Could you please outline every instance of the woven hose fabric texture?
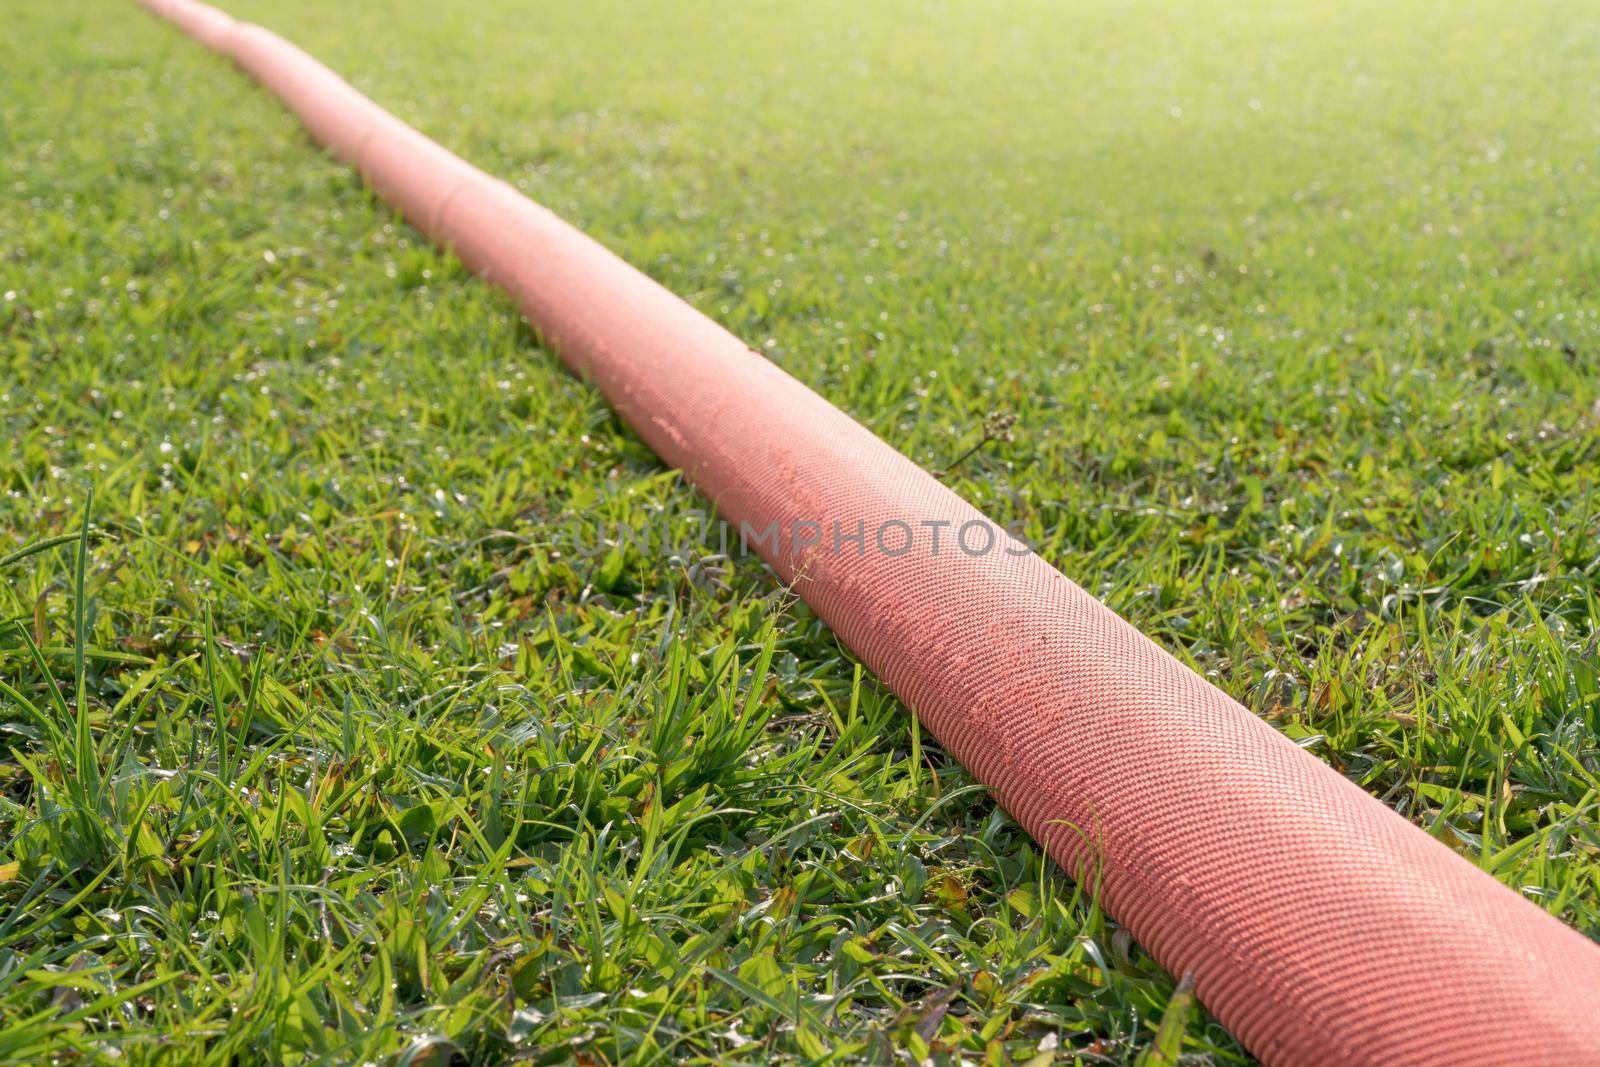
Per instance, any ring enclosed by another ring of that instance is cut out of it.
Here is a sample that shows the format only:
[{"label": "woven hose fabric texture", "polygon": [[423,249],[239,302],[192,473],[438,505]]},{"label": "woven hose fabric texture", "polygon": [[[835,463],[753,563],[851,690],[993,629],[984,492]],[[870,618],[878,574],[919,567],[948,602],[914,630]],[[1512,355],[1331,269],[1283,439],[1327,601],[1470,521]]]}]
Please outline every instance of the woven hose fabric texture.
[{"label": "woven hose fabric texture", "polygon": [[[730,522],[779,535],[756,544],[766,560],[1070,874],[1091,884],[1105,907],[1173,974],[1193,974],[1200,1000],[1266,1063],[1600,1064],[1600,947],[1494,880],[1295,745],[1169,655],[1036,555],[1012,548],[973,554],[891,534],[892,551],[837,550],[831,532],[944,522],[950,538],[968,522],[998,529],[933,477],[702,314],[553,214],[403,124],[283,38],[192,0],[141,0],[256,78],[295,111],[316,141],[360,171],[409,221],[513,298],[561,359],[590,380],[664,461],[682,470]],[[817,523],[831,533],[814,544],[794,524]]]}]

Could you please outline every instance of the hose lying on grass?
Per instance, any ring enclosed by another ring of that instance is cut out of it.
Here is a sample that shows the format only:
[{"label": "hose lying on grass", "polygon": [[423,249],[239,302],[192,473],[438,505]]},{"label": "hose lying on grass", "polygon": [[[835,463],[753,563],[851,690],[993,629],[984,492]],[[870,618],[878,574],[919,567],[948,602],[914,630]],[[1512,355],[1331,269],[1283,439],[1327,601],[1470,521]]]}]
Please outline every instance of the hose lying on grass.
[{"label": "hose lying on grass", "polygon": [[1174,974],[1192,973],[1199,998],[1250,1049],[1268,1063],[1600,1063],[1600,947],[1504,887],[1305,752],[1162,650],[1040,558],[1021,549],[939,481],[709,319],[549,211],[408,127],[281,37],[194,0],[141,0],[255,77],[294,110],[316,141],[359,170],[410,222],[510,295],[563,361],[594,383],[663,461],[682,469],[727,519],[754,533],[763,557],[1069,873],[1094,885],[1106,909]]}]

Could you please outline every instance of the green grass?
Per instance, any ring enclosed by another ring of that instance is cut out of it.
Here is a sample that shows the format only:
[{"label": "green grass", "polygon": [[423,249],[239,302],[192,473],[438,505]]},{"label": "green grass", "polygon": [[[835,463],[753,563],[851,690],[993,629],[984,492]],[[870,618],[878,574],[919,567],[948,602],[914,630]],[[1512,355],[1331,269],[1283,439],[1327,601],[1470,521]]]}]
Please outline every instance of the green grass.
[{"label": "green grass", "polygon": [[[758,564],[702,549],[580,555],[568,537],[575,523],[692,525],[702,502],[535,343],[509,304],[409,231],[242,76],[128,3],[71,0],[9,8],[0,45],[0,694],[0,1059],[423,1062],[725,1060],[1126,1063],[1172,1046],[1189,998],[1076,889]],[[404,118],[582,225],[926,465],[941,467],[974,445],[994,414],[1017,422],[958,466],[951,484],[1001,521],[1022,523],[1048,559],[1289,735],[1530,899],[1600,936],[1600,399],[1600,96],[1592,3],[1137,4],[481,2],[439,15],[433,5],[239,1],[235,12],[286,32]],[[1180,1037],[1185,1063],[1249,1059],[1199,1011]]]}]

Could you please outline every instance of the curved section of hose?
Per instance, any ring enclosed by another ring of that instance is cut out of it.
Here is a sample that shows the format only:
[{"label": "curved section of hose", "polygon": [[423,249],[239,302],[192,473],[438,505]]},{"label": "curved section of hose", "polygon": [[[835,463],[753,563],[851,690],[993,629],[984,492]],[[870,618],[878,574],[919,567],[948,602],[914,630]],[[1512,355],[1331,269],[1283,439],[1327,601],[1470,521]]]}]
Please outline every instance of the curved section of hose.
[{"label": "curved section of hose", "polygon": [[[563,360],[592,381],[661,458],[685,473],[731,522],[779,535],[758,546],[769,563],[1069,873],[1096,886],[1105,907],[1173,974],[1192,973],[1200,1000],[1253,1052],[1271,1064],[1566,1064],[1600,1062],[1600,947],[1497,882],[1286,739],[1165,652],[1043,560],[1012,545],[979,554],[952,549],[951,537],[969,522],[998,528],[929,474],[712,321],[557,216],[403,124],[282,37],[192,0],[140,0],[249,72],[297,114],[317,142],[354,167],[412,223],[510,295]],[[940,552],[920,537],[903,553],[897,524],[948,523]],[[796,523],[821,525],[821,543],[796,533]],[[887,527],[890,552],[871,542]]]}]

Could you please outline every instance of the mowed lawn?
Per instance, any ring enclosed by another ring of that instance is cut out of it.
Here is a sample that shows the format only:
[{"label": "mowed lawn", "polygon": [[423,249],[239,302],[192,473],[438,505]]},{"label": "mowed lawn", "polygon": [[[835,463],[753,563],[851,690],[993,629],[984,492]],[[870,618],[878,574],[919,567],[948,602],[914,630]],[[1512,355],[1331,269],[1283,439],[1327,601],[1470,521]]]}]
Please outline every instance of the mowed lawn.
[{"label": "mowed lawn", "polygon": [[[836,1062],[1133,1063],[1186,1007],[1169,977],[1059,872],[761,564],[691,535],[705,504],[547,353],[505,300],[407,228],[243,76],[128,2],[9,4],[0,63],[0,1058],[154,1062]],[[469,5],[238,0],[232,10],[288,34],[409,122],[581,225],[928,467],[956,465],[948,481],[1001,522],[1020,522],[1050,561],[1277,727],[1529,899],[1600,936],[1600,153],[1600,8],[1588,3],[848,3],[487,0]],[[1184,1063],[1248,1062],[1226,1031],[1195,1009],[1181,1041]],[[596,552],[597,526],[655,533]]]}]

